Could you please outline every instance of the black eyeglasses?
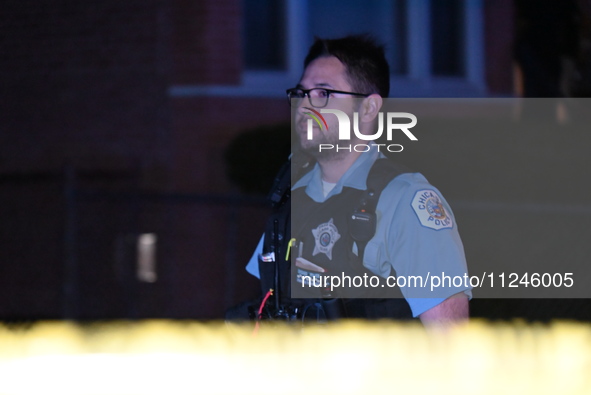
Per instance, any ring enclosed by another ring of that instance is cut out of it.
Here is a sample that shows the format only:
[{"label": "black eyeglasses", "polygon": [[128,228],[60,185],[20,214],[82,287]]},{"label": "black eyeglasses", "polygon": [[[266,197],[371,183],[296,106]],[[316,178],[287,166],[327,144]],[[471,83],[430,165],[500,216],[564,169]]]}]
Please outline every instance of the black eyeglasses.
[{"label": "black eyeglasses", "polygon": [[286,90],[288,101],[292,106],[298,106],[301,100],[306,96],[308,96],[311,106],[318,108],[322,108],[327,105],[331,94],[335,93],[352,95],[357,96],[367,97],[371,94],[366,94],[350,92],[341,91],[323,88],[302,89],[298,88],[292,88]]}]

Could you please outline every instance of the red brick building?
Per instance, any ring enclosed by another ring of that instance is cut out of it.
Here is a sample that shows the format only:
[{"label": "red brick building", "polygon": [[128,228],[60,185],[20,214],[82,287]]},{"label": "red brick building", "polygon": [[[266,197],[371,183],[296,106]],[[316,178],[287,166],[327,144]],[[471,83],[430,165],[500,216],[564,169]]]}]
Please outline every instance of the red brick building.
[{"label": "red brick building", "polygon": [[[257,283],[242,270],[262,231],[266,209],[254,196],[242,194],[227,178],[223,151],[234,138],[255,126],[281,124],[290,118],[283,91],[298,81],[304,55],[314,35],[334,36],[367,30],[386,43],[392,68],[392,97],[475,97],[512,95],[513,4],[511,0],[474,0],[441,2],[425,0],[318,2],[295,0],[256,1],[246,0],[92,0],[80,2],[5,0],[1,18],[0,180],[0,319],[154,317],[193,318],[221,318],[225,308],[253,294]],[[141,238],[142,234],[155,234],[157,239]]]}]

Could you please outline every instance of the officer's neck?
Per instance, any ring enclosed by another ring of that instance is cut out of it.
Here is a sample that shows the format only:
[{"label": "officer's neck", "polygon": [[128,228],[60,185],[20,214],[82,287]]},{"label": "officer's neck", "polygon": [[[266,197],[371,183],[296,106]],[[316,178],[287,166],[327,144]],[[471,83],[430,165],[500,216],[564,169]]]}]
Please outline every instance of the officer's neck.
[{"label": "officer's neck", "polygon": [[318,159],[318,163],[320,168],[323,180],[330,183],[337,183],[341,178],[353,164],[361,154],[360,152],[354,152],[348,153],[341,156],[329,158]]}]

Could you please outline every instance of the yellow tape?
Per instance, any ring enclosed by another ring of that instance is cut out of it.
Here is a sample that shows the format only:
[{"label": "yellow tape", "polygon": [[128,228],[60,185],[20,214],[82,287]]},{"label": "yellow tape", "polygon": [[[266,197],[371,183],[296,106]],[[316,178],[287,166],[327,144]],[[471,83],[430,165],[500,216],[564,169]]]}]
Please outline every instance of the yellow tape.
[{"label": "yellow tape", "polygon": [[43,322],[26,329],[0,325],[0,394],[172,394],[393,394],[552,394],[591,394],[591,325],[559,321],[551,325],[493,324],[477,321],[442,333],[425,331],[418,323],[368,322],[345,321],[335,324],[300,326],[263,322],[257,336],[252,336],[252,325],[191,322],[148,321],[144,322],[117,322],[82,325],[66,322]]}]

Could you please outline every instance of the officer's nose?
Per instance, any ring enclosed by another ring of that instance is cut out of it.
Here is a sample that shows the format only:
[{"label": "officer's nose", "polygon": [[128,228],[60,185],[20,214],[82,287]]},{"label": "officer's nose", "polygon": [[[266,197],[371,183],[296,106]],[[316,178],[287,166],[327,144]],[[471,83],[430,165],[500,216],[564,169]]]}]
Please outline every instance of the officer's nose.
[{"label": "officer's nose", "polygon": [[299,100],[297,104],[297,110],[298,112],[304,114],[302,113],[307,112],[306,107],[313,107],[310,100],[309,93],[303,95],[305,96]]}]

